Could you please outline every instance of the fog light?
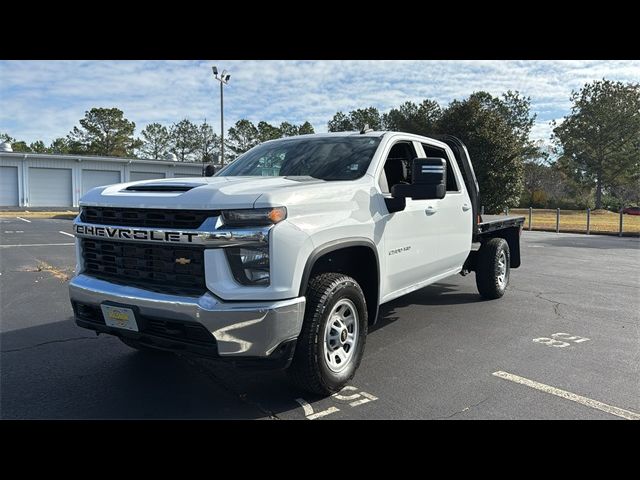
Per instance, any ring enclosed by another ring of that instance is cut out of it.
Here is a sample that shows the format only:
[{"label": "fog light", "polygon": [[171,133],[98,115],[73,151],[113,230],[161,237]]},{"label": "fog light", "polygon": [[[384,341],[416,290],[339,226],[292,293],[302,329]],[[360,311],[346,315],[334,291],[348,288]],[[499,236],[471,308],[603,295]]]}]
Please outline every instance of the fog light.
[{"label": "fog light", "polygon": [[268,247],[246,248],[237,247],[235,248],[227,248],[225,249],[231,270],[236,281],[243,285],[252,286],[265,286],[270,284],[270,269]]}]

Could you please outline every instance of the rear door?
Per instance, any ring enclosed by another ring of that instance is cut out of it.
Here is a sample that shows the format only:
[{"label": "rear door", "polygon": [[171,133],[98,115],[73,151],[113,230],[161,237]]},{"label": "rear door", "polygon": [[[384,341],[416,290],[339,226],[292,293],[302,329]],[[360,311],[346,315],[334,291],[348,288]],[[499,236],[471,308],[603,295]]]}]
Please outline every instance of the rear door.
[{"label": "rear door", "polygon": [[[384,249],[383,254],[386,270],[381,289],[382,297],[396,297],[398,292],[424,282],[442,272],[439,262],[441,257],[439,235],[443,228],[444,215],[438,214],[440,200],[420,200],[406,199],[406,208],[400,212],[389,213],[385,209],[380,228],[384,236]],[[389,197],[392,186],[400,181],[408,182],[411,162],[418,156],[419,143],[409,139],[405,140],[400,137],[385,148],[385,166],[379,174],[378,183],[383,197]]]},{"label": "rear door", "polygon": [[438,241],[438,249],[440,256],[438,268],[443,272],[460,269],[464,263],[470,251],[472,238],[472,206],[458,166],[450,149],[441,147],[440,145],[424,142],[419,145],[422,150],[421,156],[444,158],[446,162],[447,174],[447,189],[445,197],[437,201],[437,212],[433,215],[439,217],[438,226],[439,230]]}]

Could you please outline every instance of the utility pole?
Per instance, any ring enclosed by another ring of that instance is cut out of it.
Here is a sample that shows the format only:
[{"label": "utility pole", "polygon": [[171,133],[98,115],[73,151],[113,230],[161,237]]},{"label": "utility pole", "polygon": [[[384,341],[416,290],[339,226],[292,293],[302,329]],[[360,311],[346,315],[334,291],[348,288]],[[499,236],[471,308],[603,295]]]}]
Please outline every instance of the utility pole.
[{"label": "utility pole", "polygon": [[221,167],[225,166],[224,165],[224,125],[223,102],[223,87],[228,84],[230,78],[230,74],[225,70],[219,75],[217,67],[213,65],[212,69],[214,76],[214,78],[220,82],[220,105],[221,127],[221,132],[220,136],[221,140],[221,153],[220,157],[221,163]]}]

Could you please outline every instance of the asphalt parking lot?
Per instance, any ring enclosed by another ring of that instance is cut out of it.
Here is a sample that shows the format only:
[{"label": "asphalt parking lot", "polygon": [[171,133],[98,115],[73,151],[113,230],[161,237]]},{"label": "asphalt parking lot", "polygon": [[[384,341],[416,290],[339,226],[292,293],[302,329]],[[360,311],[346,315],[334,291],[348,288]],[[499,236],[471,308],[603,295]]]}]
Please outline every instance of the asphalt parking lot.
[{"label": "asphalt parking lot", "polygon": [[6,419],[180,418],[305,419],[640,419],[640,239],[537,232],[522,233],[523,267],[512,272],[509,290],[503,299],[482,302],[476,292],[473,275],[451,278],[383,306],[381,321],[370,331],[362,364],[350,386],[337,396],[321,399],[290,387],[283,372],[237,370],[225,364],[173,355],[138,353],[114,338],[81,329],[73,323],[66,278],[74,273],[74,251],[70,220],[0,218],[0,417]]}]

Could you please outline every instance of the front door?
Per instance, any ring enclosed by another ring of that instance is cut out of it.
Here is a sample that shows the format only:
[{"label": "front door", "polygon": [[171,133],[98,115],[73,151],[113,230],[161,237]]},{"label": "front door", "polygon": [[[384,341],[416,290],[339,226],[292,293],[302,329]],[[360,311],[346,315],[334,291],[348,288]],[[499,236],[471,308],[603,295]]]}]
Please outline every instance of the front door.
[{"label": "front door", "polygon": [[[381,298],[398,296],[401,291],[428,280],[442,272],[440,264],[439,235],[443,227],[444,216],[439,213],[441,200],[415,200],[407,198],[405,210],[386,214],[381,220],[384,238],[384,259],[386,271],[381,288]],[[416,148],[420,146],[410,141],[397,141],[389,147],[384,167],[379,183],[383,196],[390,197],[391,186],[401,182],[410,182],[409,174],[412,160],[417,157]]]}]

